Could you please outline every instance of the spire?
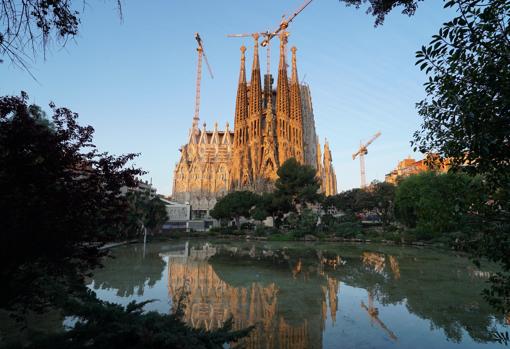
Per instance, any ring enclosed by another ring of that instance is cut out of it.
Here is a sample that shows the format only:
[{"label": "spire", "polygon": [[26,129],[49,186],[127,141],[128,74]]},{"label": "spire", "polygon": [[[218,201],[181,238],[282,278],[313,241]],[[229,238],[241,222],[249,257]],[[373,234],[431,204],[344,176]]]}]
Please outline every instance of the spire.
[{"label": "spire", "polygon": [[240,143],[244,137],[242,134],[242,124],[246,119],[248,115],[248,109],[247,86],[245,68],[245,54],[246,48],[244,45],[240,47],[241,53],[241,62],[237,94],[234,127],[236,142]]},{"label": "spire", "polygon": [[289,147],[290,136],[292,131],[290,127],[289,112],[289,83],[287,75],[287,67],[285,59],[285,53],[288,33],[283,30],[280,34],[280,59],[278,72],[276,100],[276,125],[277,133],[276,131],[278,146],[278,159],[279,163],[282,163],[290,157],[293,156],[292,151],[292,147]]},{"label": "spire", "polygon": [[323,170],[322,161],[322,153],[321,148],[320,141],[321,140],[317,139],[316,159],[317,169],[317,177],[322,178],[322,168]]},{"label": "spire", "polygon": [[336,177],[333,167],[331,153],[328,141],[325,139],[323,164],[324,178],[322,187],[323,191],[326,196],[335,195],[337,190]]},{"label": "spire", "polygon": [[266,125],[265,129],[266,133],[266,137],[271,136],[269,137],[274,137],[274,125],[273,121],[272,96],[272,91],[268,94],[267,99],[267,103],[265,113],[266,121]]},{"label": "spire", "polygon": [[292,130],[291,135],[292,135],[291,140],[293,147],[295,157],[300,163],[304,163],[303,131],[302,112],[302,106],[299,82],[297,73],[296,54],[297,48],[292,46],[292,72],[290,88],[290,121]]},{"label": "spire", "polygon": [[327,138],[325,138],[324,151],[324,166],[326,166],[326,162],[328,162],[328,164],[331,160],[331,154],[329,146],[329,142],[328,142]]},{"label": "spire", "polygon": [[213,144],[218,145],[220,142],[218,131],[218,124],[219,123],[215,122],[213,132],[210,143]]},{"label": "spire", "polygon": [[294,119],[300,121],[302,117],[300,89],[299,84],[297,72],[296,55],[296,51],[297,51],[296,47],[292,47],[291,52],[292,50],[292,70],[290,92],[290,109],[291,107],[290,115],[291,119]]},{"label": "spire", "polygon": [[282,113],[288,115],[289,109],[289,90],[287,72],[287,67],[285,57],[285,53],[288,33],[284,31],[280,33],[280,55],[278,72],[277,89],[277,94],[276,109],[277,113]]},{"label": "spire", "polygon": [[277,160],[278,159],[276,150],[275,137],[275,128],[273,115],[272,102],[272,93],[267,94],[267,103],[265,113],[265,117],[266,121],[262,159],[260,168],[260,172],[261,176],[267,179],[274,180],[278,177],[276,173],[279,164]]},{"label": "spire", "polygon": [[203,125],[202,130],[200,134],[199,144],[208,144],[207,133],[206,128],[206,124],[204,121]]},{"label": "spire", "polygon": [[222,140],[221,141],[222,144],[231,144],[231,136],[229,127],[229,123],[227,122],[226,121],[225,129]]},{"label": "spire", "polygon": [[246,47],[243,45],[240,50],[241,50],[241,62],[239,78],[237,94],[236,103],[236,115],[235,121],[242,120],[246,119],[247,115],[247,87],[245,67],[245,55]]},{"label": "spire", "polygon": [[260,115],[262,111],[262,95],[261,80],[259,59],[258,48],[259,44],[258,42],[259,34],[253,34],[254,42],[254,55],[251,76],[250,86],[249,107],[249,113],[250,117],[254,114]]}]

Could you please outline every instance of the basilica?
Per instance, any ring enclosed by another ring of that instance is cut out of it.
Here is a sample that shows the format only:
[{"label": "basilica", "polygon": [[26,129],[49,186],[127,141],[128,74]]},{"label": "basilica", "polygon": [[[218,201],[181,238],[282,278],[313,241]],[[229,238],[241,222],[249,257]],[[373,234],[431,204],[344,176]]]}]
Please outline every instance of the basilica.
[{"label": "basilica", "polygon": [[287,49],[287,32],[280,34],[280,48],[278,74],[275,90],[273,87],[273,76],[265,73],[262,85],[258,48],[259,44],[256,37],[253,52],[253,58],[250,82],[246,77],[246,48],[241,46],[241,58],[233,131],[227,122],[223,130],[218,129],[217,122],[212,130],[207,130],[205,122],[201,129],[198,124],[198,120],[194,120],[188,136],[187,143],[180,148],[181,156],[174,170],[173,191],[172,197],[174,201],[190,203],[196,214],[205,216],[214,206],[218,198],[233,190],[251,190],[257,192],[270,191],[277,176],[277,170],[286,160],[292,157],[301,163],[314,167],[321,184],[321,190],[326,195],[333,195],[337,193],[336,176],[332,164],[331,153],[327,139],[322,150],[315,129],[311,95],[309,86],[299,82],[296,59],[296,47],[291,47],[291,78],[288,78],[286,53]]}]

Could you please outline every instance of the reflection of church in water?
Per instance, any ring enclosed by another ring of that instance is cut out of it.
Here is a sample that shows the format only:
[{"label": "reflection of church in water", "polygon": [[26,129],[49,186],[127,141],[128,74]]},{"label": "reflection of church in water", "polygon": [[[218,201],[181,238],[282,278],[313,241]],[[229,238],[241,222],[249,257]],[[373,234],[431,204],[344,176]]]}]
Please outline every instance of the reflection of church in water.
[{"label": "reflection of church in water", "polygon": [[[234,287],[220,278],[207,259],[217,253],[217,249],[207,244],[200,249],[188,248],[187,243],[184,249],[176,253],[164,253],[168,258],[168,285],[170,297],[175,305],[183,289],[187,294],[185,301],[184,320],[193,327],[213,330],[219,328],[231,315],[233,319],[233,330],[239,330],[254,324],[257,325],[248,338],[242,340],[246,348],[322,348],[322,335],[328,315],[335,321],[338,304],[337,296],[340,283],[335,279],[325,275],[326,285],[319,286],[311,281],[309,285],[318,291],[318,302],[299,321],[287,319],[284,313],[294,305],[287,302],[286,308],[279,302],[281,289],[273,282],[251,282],[251,284]],[[300,259],[289,274],[289,279],[306,278],[306,274],[301,269]]]}]

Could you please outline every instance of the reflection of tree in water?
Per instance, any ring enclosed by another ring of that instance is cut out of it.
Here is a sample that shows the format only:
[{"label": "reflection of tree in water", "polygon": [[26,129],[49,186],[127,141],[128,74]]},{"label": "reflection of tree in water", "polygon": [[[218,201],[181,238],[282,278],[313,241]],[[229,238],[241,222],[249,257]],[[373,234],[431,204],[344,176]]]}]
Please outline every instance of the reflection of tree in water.
[{"label": "reflection of tree in water", "polygon": [[94,289],[112,289],[117,290],[117,296],[124,297],[129,297],[133,295],[143,295],[145,286],[151,287],[155,285],[161,278],[165,265],[164,260],[155,253],[146,253],[145,258],[143,252],[143,246],[139,245],[131,245],[133,246],[119,247],[114,250],[114,256],[105,261],[106,267],[104,268],[95,270],[92,278],[94,282]]},{"label": "reflection of tree in water", "polygon": [[[410,313],[430,321],[433,328],[442,329],[449,340],[460,343],[464,330],[476,341],[485,342],[491,339],[494,315],[491,307],[484,302],[480,294],[485,285],[481,278],[488,273],[473,271],[470,262],[465,258],[428,249],[419,250],[381,247],[376,251],[367,251],[364,247],[288,248],[276,249],[264,244],[250,244],[246,246],[218,246],[218,252],[210,261],[219,277],[230,285],[237,286],[249,285],[255,280],[264,284],[272,283],[277,286],[278,313],[287,321],[298,319],[308,319],[308,323],[319,322],[322,330],[328,301],[333,322],[338,307],[337,292],[340,286],[339,280],[351,286],[366,289],[369,294],[364,304],[368,313],[377,316],[377,307],[369,305],[372,299],[383,305],[404,303]],[[373,321],[381,323],[380,327],[391,337],[396,336],[382,319],[373,317]],[[300,304],[303,298],[307,299],[306,304]],[[497,321],[502,323],[504,319],[496,317]],[[307,297],[301,297],[300,292],[306,293]]]},{"label": "reflection of tree in water", "polygon": [[377,252],[364,251],[360,259],[355,257],[336,275],[339,279],[353,286],[364,288],[371,291],[375,299],[383,305],[405,303],[409,312],[430,321],[433,328],[442,329],[450,341],[460,342],[464,330],[476,341],[485,342],[491,339],[490,333],[494,330],[493,325],[493,309],[481,298],[481,291],[485,286],[482,280],[474,280],[473,273],[468,273],[471,267],[467,259],[435,252],[431,250],[399,250],[400,255],[393,255]]}]

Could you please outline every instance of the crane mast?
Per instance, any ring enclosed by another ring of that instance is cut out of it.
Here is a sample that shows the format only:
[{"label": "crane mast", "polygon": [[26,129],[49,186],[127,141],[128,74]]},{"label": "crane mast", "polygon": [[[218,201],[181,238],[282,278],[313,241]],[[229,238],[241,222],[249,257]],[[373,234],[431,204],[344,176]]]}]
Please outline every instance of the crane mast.
[{"label": "crane mast", "polygon": [[199,33],[195,33],[195,38],[197,42],[198,46],[196,50],[198,54],[197,71],[196,88],[195,109],[192,126],[192,130],[197,134],[199,125],[198,125],[200,118],[199,119],[200,103],[201,82],[202,70],[202,59],[204,59],[206,63],[209,73],[212,79],[214,78],[213,75],[212,70],[207,60],[204,50],[201,37],[200,37]]},{"label": "crane mast", "polygon": [[360,146],[357,152],[352,155],[352,159],[354,160],[355,158],[359,156],[360,162],[360,167],[361,187],[362,189],[366,187],[366,181],[365,160],[365,155],[367,155],[368,151],[367,149],[370,144],[381,135],[381,132],[377,132],[366,144],[363,145],[360,141]]},{"label": "crane mast", "polygon": [[[361,183],[361,188],[365,188],[366,186],[366,180],[365,161],[365,154],[367,154],[367,152],[361,152],[359,156],[360,160],[360,165]],[[361,147],[361,143],[360,141],[360,145]]]}]

